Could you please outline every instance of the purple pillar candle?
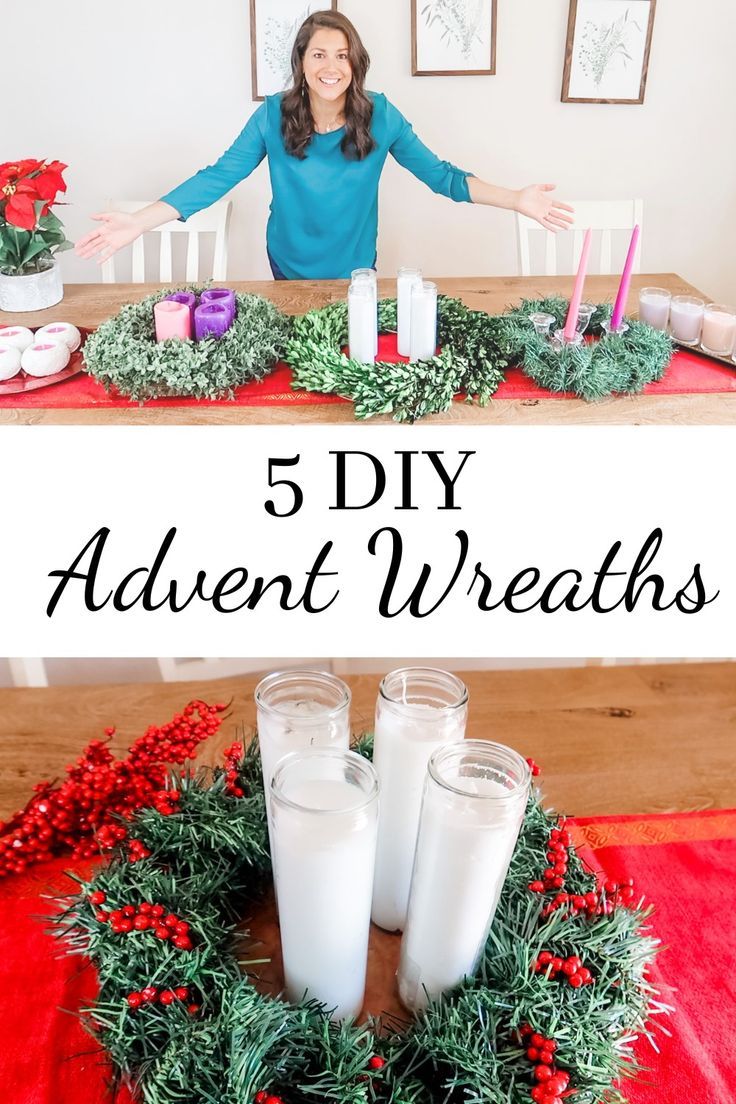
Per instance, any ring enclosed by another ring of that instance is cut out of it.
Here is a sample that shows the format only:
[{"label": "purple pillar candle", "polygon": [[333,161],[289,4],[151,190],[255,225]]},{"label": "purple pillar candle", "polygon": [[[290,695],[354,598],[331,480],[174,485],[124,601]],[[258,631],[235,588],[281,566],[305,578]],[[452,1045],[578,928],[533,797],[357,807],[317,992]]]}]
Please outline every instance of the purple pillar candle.
[{"label": "purple pillar candle", "polygon": [[203,291],[201,295],[201,303],[211,303],[215,302],[227,306],[230,313],[231,323],[235,319],[237,310],[236,305],[235,293],[231,289],[223,288],[214,288]]},{"label": "purple pillar candle", "polygon": [[196,307],[194,316],[195,336],[198,341],[212,337],[217,339],[221,338],[230,327],[232,320],[227,306],[217,302],[205,302]]},{"label": "purple pillar candle", "polygon": [[189,307],[192,324],[192,330],[194,333],[194,314],[197,303],[196,297],[193,293],[187,292],[178,292],[167,295],[164,299],[185,304]]}]

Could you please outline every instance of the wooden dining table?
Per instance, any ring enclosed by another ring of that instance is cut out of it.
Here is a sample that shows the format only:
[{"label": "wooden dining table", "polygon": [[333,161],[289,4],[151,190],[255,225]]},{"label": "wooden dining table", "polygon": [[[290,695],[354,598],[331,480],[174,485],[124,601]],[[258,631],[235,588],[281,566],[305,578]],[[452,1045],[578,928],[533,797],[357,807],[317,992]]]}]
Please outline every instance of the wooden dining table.
[{"label": "wooden dining table", "polygon": [[[468,736],[506,743],[538,762],[545,803],[576,816],[664,813],[736,807],[736,664],[723,662],[460,672],[469,690]],[[255,721],[254,691],[258,678],[252,676],[193,682],[0,689],[0,820],[25,804],[36,780],[62,778],[65,765],[75,760],[89,741],[100,738],[106,726],[116,726],[110,746],[120,755],[151,724],[165,723],[192,698],[231,703],[221,730],[200,749],[200,762],[222,762],[222,750],[236,738],[251,736]],[[259,964],[255,981],[261,991],[276,995],[283,987],[279,929],[271,891],[243,919]],[[403,1016],[393,984],[401,938],[371,926],[365,1009]],[[356,735],[371,729],[379,680],[377,675],[346,676],[352,695],[352,727]]]},{"label": "wooden dining table", "polygon": [[[591,404],[581,399],[535,398],[496,400],[485,406],[455,402],[447,412],[422,419],[425,424],[728,424],[736,420],[736,392],[718,392],[703,394],[646,394],[610,397]],[[0,406],[0,424],[295,424],[355,424],[353,409],[350,403],[322,403],[251,406],[224,401],[193,406],[153,406],[61,408]],[[91,330],[118,312],[126,303],[135,302],[165,286],[161,284],[94,284],[67,284],[62,303],[45,311],[13,314],[0,312],[0,325],[42,326],[50,320],[63,320]],[[525,299],[570,294],[571,277],[435,277],[440,292],[460,299],[469,307],[496,315]],[[346,298],[347,280],[228,282],[237,292],[265,295],[287,314],[300,314]],[[639,289],[649,285],[667,288],[671,293],[710,298],[674,273],[637,274],[632,280],[627,310],[636,313]],[[595,303],[614,299],[618,286],[619,276],[588,276],[585,293]],[[395,296],[395,281],[381,278],[378,283],[380,297]],[[370,419],[370,424],[391,423],[390,415]]]}]

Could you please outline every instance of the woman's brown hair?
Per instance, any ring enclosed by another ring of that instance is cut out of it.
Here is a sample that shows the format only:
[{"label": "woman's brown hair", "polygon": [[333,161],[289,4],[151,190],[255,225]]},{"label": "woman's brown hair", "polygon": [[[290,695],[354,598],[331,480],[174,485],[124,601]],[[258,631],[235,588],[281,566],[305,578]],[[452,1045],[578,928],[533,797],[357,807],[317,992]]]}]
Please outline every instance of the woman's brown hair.
[{"label": "woman's brown hair", "polygon": [[370,58],[353,24],[341,13],[328,10],[313,13],[302,24],[296,36],[291,56],[293,85],[282,97],[282,117],[281,128],[287,152],[303,160],[314,132],[314,125],[303,67],[303,57],[314,32],[321,28],[339,30],[345,34],[348,44],[348,55],[352,71],[352,79],[346,93],[345,116],[345,133],[340,147],[347,157],[362,160],[376,147],[370,128],[374,105],[364,90],[365,77],[370,63]]}]

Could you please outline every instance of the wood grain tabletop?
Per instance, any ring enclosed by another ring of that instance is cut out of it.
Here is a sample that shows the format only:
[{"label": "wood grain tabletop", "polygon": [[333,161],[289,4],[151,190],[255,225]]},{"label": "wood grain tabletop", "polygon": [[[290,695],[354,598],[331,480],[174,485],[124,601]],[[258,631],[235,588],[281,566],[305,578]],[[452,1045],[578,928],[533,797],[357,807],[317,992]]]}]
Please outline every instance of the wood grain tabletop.
[{"label": "wood grain tabletop", "polygon": [[[426,417],[425,424],[727,424],[736,420],[736,394],[716,393],[695,395],[649,395],[613,397],[594,403],[573,399],[534,399],[497,401],[484,408],[455,402],[448,413]],[[225,402],[194,407],[144,407],[84,409],[26,409],[4,406],[0,411],[0,424],[292,424],[355,424],[351,405],[317,403],[294,408],[290,406],[246,407]],[[119,311],[127,302],[135,302],[165,286],[161,284],[94,284],[67,284],[63,302],[44,311],[21,314],[0,312],[0,325],[16,324],[36,327],[56,318],[92,329]],[[434,277],[441,292],[461,299],[467,306],[497,315],[525,298],[570,294],[572,276],[535,276],[529,277]],[[347,280],[334,281],[227,281],[235,290],[268,296],[285,313],[298,314],[346,298]],[[675,273],[653,273],[633,276],[628,303],[629,312],[636,313],[639,288],[651,285],[667,288],[673,294],[695,294],[708,297]],[[620,277],[592,275],[586,280],[586,294],[597,303],[615,298]],[[395,280],[379,279],[379,296],[395,296]],[[371,419],[370,424],[391,423],[390,416]]]}]

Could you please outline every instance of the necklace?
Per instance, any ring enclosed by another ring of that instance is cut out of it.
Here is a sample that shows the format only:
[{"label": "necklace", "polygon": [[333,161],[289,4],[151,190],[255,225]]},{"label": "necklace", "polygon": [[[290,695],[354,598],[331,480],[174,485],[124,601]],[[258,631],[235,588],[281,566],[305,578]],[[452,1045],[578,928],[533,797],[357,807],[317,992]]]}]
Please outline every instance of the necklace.
[{"label": "necklace", "polygon": [[314,127],[317,133],[326,134],[331,132],[337,129],[344,124],[344,117],[341,111],[332,122],[319,127],[316,122],[314,123]]}]

